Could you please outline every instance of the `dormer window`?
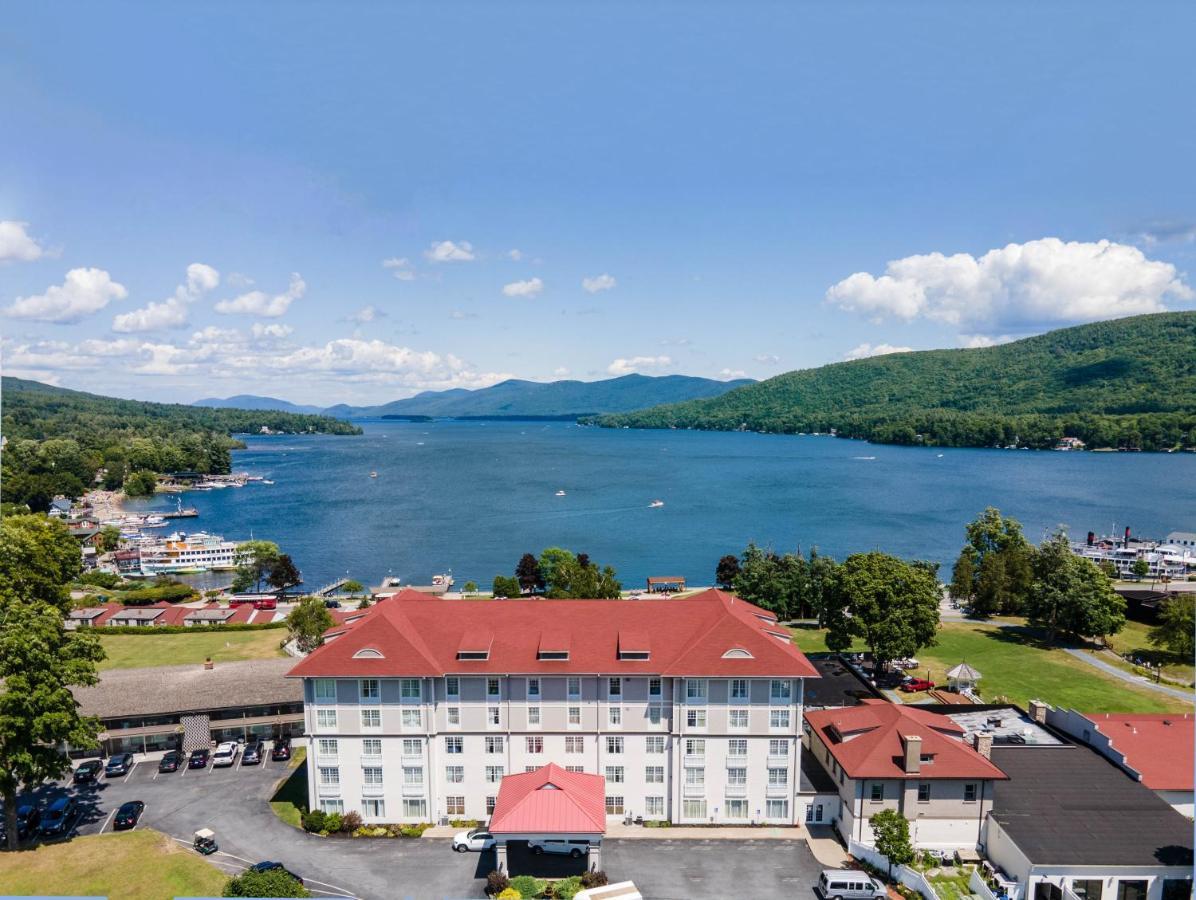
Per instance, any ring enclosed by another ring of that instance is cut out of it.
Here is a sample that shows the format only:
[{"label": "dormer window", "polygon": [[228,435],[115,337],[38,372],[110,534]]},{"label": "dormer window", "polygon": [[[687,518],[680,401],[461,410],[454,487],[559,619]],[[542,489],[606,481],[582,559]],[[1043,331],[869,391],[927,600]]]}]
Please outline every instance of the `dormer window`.
[{"label": "dormer window", "polygon": [[644,632],[633,630],[620,630],[618,637],[618,659],[622,661],[646,661],[650,659],[650,644],[648,635]]},{"label": "dormer window", "polygon": [[650,658],[650,651],[628,651],[620,650],[618,656],[619,660],[624,661],[648,661]]},{"label": "dormer window", "polygon": [[460,661],[487,661],[489,657],[488,649],[483,651],[458,651],[457,658]]},{"label": "dormer window", "polygon": [[489,650],[493,641],[493,636],[489,629],[484,627],[475,627],[467,631],[462,637],[458,648],[457,659],[461,661],[486,661],[489,657]]},{"label": "dormer window", "polygon": [[540,650],[537,654],[537,659],[541,661],[568,661],[570,653],[566,650],[562,651],[556,651]]},{"label": "dormer window", "polygon": [[785,643],[792,643],[791,635],[773,631],[766,631],[769,635]]},{"label": "dormer window", "polygon": [[377,659],[384,658],[383,654],[375,648],[362,648],[353,654],[353,659]]},{"label": "dormer window", "polygon": [[725,659],[751,659],[755,657],[750,652],[743,648],[734,647],[727,650],[721,657]]},{"label": "dormer window", "polygon": [[537,659],[541,661],[568,661],[569,653],[571,642],[569,633],[562,629],[547,629],[541,632],[537,655]]}]

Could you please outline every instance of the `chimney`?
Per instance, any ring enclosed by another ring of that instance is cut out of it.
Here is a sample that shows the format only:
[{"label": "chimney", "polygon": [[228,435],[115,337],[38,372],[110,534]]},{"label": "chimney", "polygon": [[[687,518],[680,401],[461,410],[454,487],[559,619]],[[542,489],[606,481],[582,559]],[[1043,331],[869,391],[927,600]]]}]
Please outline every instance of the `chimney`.
[{"label": "chimney", "polygon": [[1030,700],[1028,708],[1030,718],[1035,722],[1041,724],[1045,724],[1047,719],[1047,711],[1049,707],[1046,703],[1040,700]]},{"label": "chimney", "polygon": [[1127,525],[1124,530],[1124,544],[1127,548],[1131,535],[1131,531],[1130,526]]},{"label": "chimney", "polygon": [[214,662],[210,657],[206,657],[203,666],[204,670],[210,670],[214,669]]},{"label": "chimney", "polygon": [[1087,539],[1086,544],[1090,547],[1094,545],[1095,535],[1093,531],[1088,531],[1087,535]]},{"label": "chimney", "polygon": [[920,770],[920,763],[922,739],[916,735],[901,735],[904,755],[903,760],[903,771],[908,774],[917,774]]},{"label": "chimney", "polygon": [[991,752],[993,744],[993,735],[988,733],[976,733],[973,737],[973,745],[977,753],[987,759],[991,759]]}]

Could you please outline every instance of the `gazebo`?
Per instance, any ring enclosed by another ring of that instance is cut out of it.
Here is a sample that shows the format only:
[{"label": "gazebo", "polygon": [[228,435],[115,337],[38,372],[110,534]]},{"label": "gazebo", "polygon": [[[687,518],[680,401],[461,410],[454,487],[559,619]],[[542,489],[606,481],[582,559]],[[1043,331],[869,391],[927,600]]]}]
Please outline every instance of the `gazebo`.
[{"label": "gazebo", "polygon": [[974,689],[982,674],[964,662],[960,664],[949,670],[946,674],[949,689],[959,693],[966,693]]},{"label": "gazebo", "polygon": [[509,841],[567,841],[586,848],[588,869],[601,869],[601,842],[606,826],[605,779],[602,775],[570,772],[552,762],[532,772],[504,776],[502,781],[488,828],[495,841],[498,871],[508,872],[507,845]]}]

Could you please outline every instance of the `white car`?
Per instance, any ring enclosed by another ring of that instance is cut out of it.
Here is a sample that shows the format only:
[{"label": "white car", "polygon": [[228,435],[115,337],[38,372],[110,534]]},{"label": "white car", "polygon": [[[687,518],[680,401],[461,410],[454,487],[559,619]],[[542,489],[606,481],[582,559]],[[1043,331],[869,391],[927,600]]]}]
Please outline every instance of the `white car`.
[{"label": "white car", "polygon": [[234,742],[224,742],[219,744],[212,758],[212,764],[213,768],[220,767],[229,767],[235,764],[238,754],[238,745]]},{"label": "white car", "polygon": [[570,856],[576,859],[581,857],[589,852],[590,842],[586,840],[544,840],[540,841],[529,841],[528,845],[531,852],[537,856],[544,853]]},{"label": "white car", "polygon": [[482,851],[492,849],[496,842],[492,835],[485,828],[475,828],[469,831],[459,833],[453,837],[453,850],[457,852]]}]

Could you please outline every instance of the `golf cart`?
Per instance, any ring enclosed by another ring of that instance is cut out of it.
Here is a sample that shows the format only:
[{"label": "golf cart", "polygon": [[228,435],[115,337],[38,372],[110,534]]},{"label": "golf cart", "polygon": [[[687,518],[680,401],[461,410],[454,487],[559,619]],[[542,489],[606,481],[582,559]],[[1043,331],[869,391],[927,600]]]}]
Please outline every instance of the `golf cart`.
[{"label": "golf cart", "polygon": [[194,834],[193,846],[196,851],[203,855],[209,855],[215,853],[218,849],[213,830],[204,828],[196,831]]}]

